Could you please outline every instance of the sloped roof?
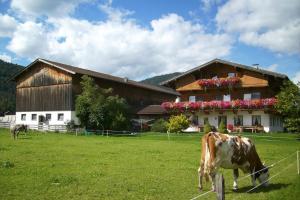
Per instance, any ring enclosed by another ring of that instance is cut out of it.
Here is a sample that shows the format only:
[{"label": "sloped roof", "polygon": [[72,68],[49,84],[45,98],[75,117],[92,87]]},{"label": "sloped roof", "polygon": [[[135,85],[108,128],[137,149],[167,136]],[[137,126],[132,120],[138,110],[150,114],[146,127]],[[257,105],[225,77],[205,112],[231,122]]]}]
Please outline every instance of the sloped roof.
[{"label": "sloped roof", "polygon": [[138,115],[151,115],[166,114],[167,112],[164,108],[159,105],[150,105],[146,107],[137,112]]},{"label": "sloped roof", "polygon": [[161,83],[160,84],[160,85],[164,85],[166,84],[174,81],[189,74],[199,70],[214,63],[220,63],[232,66],[239,68],[245,69],[251,71],[257,72],[259,73],[268,75],[285,79],[289,77],[284,74],[278,73],[263,69],[240,64],[239,63],[235,63],[233,62],[220,59],[214,59],[210,61],[199,66],[189,70],[179,75],[172,78]]},{"label": "sloped roof", "polygon": [[13,77],[14,80],[19,76],[25,71],[26,71],[37,62],[41,62],[62,70],[72,74],[76,74],[87,75],[95,78],[99,78],[112,81],[137,87],[150,90],[166,93],[178,96],[180,96],[180,94],[174,90],[170,88],[162,86],[157,86],[149,84],[137,82],[126,78],[123,78],[107,74],[94,71],[81,68],[61,63],[48,60],[39,58],[30,64],[23,70],[19,73]]}]

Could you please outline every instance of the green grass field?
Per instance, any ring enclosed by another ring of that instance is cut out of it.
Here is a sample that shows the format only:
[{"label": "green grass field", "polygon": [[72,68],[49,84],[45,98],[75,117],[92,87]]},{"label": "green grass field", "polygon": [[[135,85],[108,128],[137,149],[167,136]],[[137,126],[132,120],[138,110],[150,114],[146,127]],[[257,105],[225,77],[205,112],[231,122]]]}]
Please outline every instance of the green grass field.
[{"label": "green grass field", "polygon": [[[171,135],[170,139],[164,134],[157,134],[151,133],[140,136],[132,137],[75,136],[66,134],[33,132],[26,135],[20,135],[19,139],[15,141],[11,139],[8,131],[0,128],[0,199],[119,199],[190,199],[210,189],[211,183],[204,183],[204,191],[199,192],[197,188],[197,171],[199,163],[201,146],[200,142],[201,134],[185,135]],[[251,193],[244,193],[251,188],[250,177],[239,182],[239,189],[236,193],[232,191],[232,170],[222,170],[225,179],[226,189],[226,199],[260,199],[297,199],[300,195],[300,177],[297,173],[296,154],[270,170],[271,176],[281,171],[290,164],[292,165],[280,174],[272,179],[268,188],[259,188]],[[261,158],[267,164],[271,164],[294,153],[300,146],[300,142],[296,140],[296,135],[282,134],[264,134],[262,138],[260,133],[249,137],[254,140],[258,152]],[[200,199],[216,199],[215,194],[211,193]],[[241,171],[239,176],[245,176]]]}]

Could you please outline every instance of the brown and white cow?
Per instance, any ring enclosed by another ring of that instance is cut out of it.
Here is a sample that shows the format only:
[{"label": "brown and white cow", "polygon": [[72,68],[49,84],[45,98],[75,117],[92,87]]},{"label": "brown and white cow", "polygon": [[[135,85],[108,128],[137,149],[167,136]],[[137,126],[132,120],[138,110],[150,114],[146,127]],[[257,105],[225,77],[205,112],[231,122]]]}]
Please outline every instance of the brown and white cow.
[{"label": "brown and white cow", "polygon": [[212,183],[212,190],[215,190],[215,176],[219,168],[233,169],[234,178],[233,189],[235,190],[238,188],[237,181],[239,174],[238,169],[240,169],[245,173],[255,173],[251,177],[253,186],[255,186],[256,179],[257,179],[266,186],[269,184],[267,180],[269,176],[268,168],[263,165],[257,153],[254,145],[250,139],[245,137],[238,136],[234,136],[215,132],[211,132],[202,136],[202,152],[201,157],[200,166],[198,170],[199,176],[199,189],[202,190],[202,179],[204,175],[207,180],[211,179]]},{"label": "brown and white cow", "polygon": [[25,134],[27,133],[27,129],[28,129],[27,125],[21,124],[16,124],[18,125],[11,126],[10,129],[11,134],[13,138],[13,139],[17,139],[20,132],[25,132]]}]

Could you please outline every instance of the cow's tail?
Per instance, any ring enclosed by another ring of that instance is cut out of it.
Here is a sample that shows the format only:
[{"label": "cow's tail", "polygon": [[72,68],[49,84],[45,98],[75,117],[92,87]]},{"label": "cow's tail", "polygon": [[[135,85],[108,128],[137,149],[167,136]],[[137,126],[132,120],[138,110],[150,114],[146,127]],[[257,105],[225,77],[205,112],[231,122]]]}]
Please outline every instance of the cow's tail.
[{"label": "cow's tail", "polygon": [[209,175],[211,172],[213,166],[212,159],[212,152],[210,148],[211,148],[209,144],[210,137],[213,137],[213,133],[208,133],[206,139],[205,143],[206,147],[205,150],[206,150],[205,154],[204,163],[204,176],[207,182],[209,182],[209,177],[210,177]]}]

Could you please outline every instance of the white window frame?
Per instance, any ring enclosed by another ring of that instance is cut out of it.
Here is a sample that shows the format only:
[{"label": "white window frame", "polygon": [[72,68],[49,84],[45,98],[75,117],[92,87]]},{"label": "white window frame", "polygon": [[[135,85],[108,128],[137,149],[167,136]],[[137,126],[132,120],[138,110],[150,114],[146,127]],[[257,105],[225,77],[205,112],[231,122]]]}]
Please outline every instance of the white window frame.
[{"label": "white window frame", "polygon": [[189,96],[189,102],[196,102],[196,96]]},{"label": "white window frame", "polygon": [[[57,117],[57,121],[64,121],[64,113],[58,113]],[[59,117],[62,116],[62,118]]]},{"label": "white window frame", "polygon": [[[229,94],[225,95],[223,95],[223,101],[231,101],[231,95]],[[227,99],[226,100],[226,98],[227,98]]]},{"label": "white window frame", "polygon": [[[37,121],[37,114],[31,114],[31,120],[33,121]],[[35,116],[35,119],[33,119],[33,116]]]},{"label": "white window frame", "polygon": [[21,121],[26,121],[26,114],[21,114]]}]

